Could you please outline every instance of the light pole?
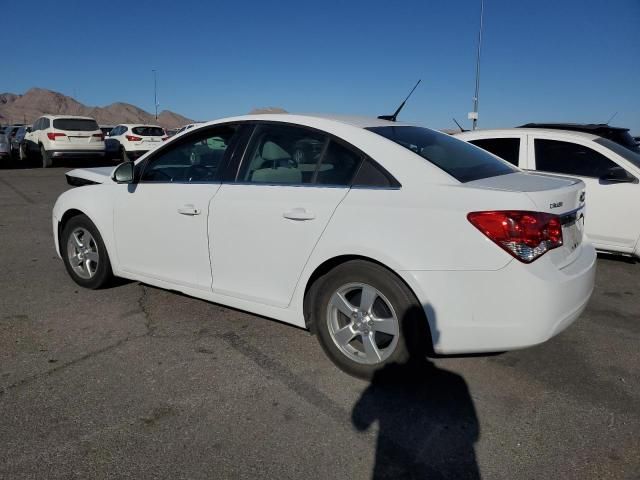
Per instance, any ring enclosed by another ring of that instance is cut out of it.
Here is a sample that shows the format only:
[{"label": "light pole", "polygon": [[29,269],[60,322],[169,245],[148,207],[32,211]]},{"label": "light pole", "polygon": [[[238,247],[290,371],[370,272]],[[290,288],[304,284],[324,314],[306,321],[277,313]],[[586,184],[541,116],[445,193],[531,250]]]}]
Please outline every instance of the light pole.
[{"label": "light pole", "polygon": [[480,20],[480,24],[478,38],[478,43],[476,65],[476,70],[475,93],[473,99],[473,111],[469,113],[468,118],[472,120],[472,130],[476,130],[477,126],[478,118],[478,104],[479,94],[480,72],[480,66],[481,48],[482,42],[483,20],[484,0],[481,0]]},{"label": "light pole", "polygon": [[154,98],[155,116],[156,122],[158,118],[158,112],[157,91],[157,72],[154,68],[152,71],[154,76]]}]

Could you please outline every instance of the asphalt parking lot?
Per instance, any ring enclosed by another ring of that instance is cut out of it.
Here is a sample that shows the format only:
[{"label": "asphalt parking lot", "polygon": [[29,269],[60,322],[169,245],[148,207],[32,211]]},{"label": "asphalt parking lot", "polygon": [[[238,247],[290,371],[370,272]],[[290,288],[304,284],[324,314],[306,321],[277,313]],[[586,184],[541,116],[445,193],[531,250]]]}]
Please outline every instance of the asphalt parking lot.
[{"label": "asphalt parking lot", "polygon": [[498,355],[433,359],[425,364],[422,378],[410,384],[366,383],[343,374],[325,357],[315,338],[307,332],[267,319],[133,282],[98,291],[82,290],[71,281],[53,249],[50,215],[56,196],[67,188],[63,168],[0,170],[0,478],[303,478],[358,479],[379,478],[592,479],[640,479],[640,265],[613,258],[599,258],[596,291],[585,314],[563,334],[538,347]]}]

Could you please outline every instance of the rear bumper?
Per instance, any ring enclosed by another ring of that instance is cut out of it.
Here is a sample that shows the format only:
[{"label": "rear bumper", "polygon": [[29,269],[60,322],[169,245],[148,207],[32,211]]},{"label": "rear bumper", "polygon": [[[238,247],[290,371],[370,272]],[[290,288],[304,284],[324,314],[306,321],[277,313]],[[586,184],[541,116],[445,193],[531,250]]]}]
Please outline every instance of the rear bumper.
[{"label": "rear bumper", "polygon": [[502,269],[495,271],[402,272],[404,277],[414,289],[425,309],[431,328],[435,351],[445,354],[491,352],[518,349],[542,343],[561,332],[577,319],[585,308],[593,290],[596,270],[596,253],[592,245],[586,242],[580,246],[581,252],[572,263],[564,268],[559,269],[543,256],[529,266],[514,260]]},{"label": "rear bumper", "polygon": [[105,156],[105,152],[103,148],[103,150],[58,150],[48,151],[49,155],[53,158],[85,158],[89,157],[94,158],[101,158]]}]

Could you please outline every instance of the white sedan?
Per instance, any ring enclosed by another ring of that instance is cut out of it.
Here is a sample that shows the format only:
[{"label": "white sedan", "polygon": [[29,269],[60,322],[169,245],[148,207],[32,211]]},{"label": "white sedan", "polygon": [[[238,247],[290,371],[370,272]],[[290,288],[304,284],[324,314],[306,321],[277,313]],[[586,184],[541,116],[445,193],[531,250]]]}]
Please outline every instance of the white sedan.
[{"label": "white sedan", "polygon": [[386,363],[404,363],[430,349],[443,354],[510,350],[541,343],[563,330],[579,316],[593,292],[596,252],[583,233],[585,184],[581,181],[526,173],[470,144],[428,129],[379,119],[272,114],[243,116],[209,122],[175,137],[133,163],[128,161],[115,168],[80,169],[67,173],[70,184],[81,186],[61,194],[53,209],[53,230],[56,247],[73,281],[89,289],[106,286],[113,274],[312,329],[329,357],[344,371],[366,378]]}]

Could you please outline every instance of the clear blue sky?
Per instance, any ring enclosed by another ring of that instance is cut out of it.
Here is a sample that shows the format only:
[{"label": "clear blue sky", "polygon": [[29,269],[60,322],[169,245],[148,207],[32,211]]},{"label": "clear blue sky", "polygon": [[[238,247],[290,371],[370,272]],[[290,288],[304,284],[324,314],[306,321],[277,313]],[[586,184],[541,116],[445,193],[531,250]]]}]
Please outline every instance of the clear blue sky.
[{"label": "clear blue sky", "polygon": [[[247,112],[255,106],[279,106],[294,112],[330,112],[374,115],[392,112],[418,77],[424,80],[401,117],[434,128],[453,127],[451,116],[465,122],[472,105],[479,8],[479,0],[325,1],[168,1],[98,2],[76,1],[2,1],[1,39],[6,57],[0,68],[0,90],[21,93],[34,85],[76,96],[83,103],[101,106],[120,100],[153,111],[153,68],[159,69],[159,108],[173,110],[196,119],[210,119]],[[530,121],[605,121],[618,110],[614,124],[628,126],[640,135],[640,0],[485,0],[485,20],[480,99],[480,127],[510,126]]]}]

